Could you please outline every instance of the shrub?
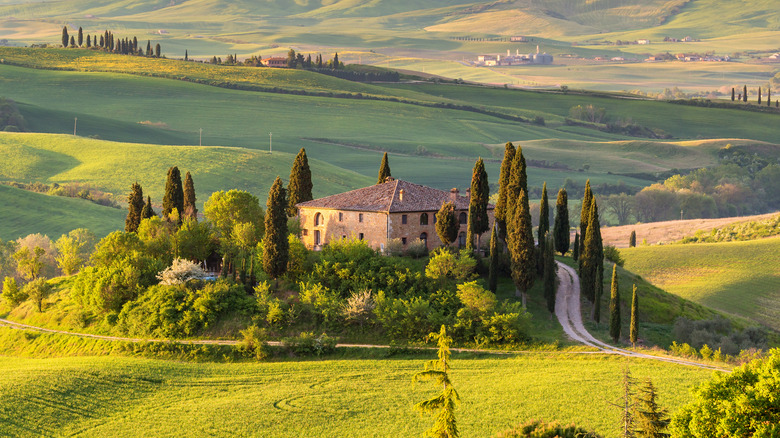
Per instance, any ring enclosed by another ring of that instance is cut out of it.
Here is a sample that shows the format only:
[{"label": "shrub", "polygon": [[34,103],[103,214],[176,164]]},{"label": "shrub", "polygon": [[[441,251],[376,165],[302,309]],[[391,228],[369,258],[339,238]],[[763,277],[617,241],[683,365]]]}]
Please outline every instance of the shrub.
[{"label": "shrub", "polygon": [[402,256],[404,253],[404,246],[400,238],[393,238],[388,241],[384,248],[384,254],[390,256]]},{"label": "shrub", "polygon": [[573,424],[565,426],[557,422],[548,423],[537,420],[531,420],[520,424],[511,429],[499,433],[496,438],[592,438],[601,438],[595,433]]},{"label": "shrub", "polygon": [[698,358],[699,355],[696,349],[692,347],[687,343],[679,344],[674,340],[669,349],[672,354],[678,356],[690,358]]},{"label": "shrub", "polygon": [[425,242],[419,239],[415,239],[407,245],[406,253],[408,256],[416,259],[424,257],[428,254],[428,250],[427,246]]},{"label": "shrub", "polygon": [[208,277],[207,273],[203,269],[200,265],[194,263],[188,260],[177,258],[173,260],[172,265],[167,268],[158,274],[157,277],[161,285],[174,285],[186,283],[190,280],[202,280]]},{"label": "shrub", "polygon": [[3,284],[2,297],[13,307],[15,307],[25,300],[27,299],[27,294],[22,290],[18,286],[15,278],[11,277],[5,277]]},{"label": "shrub", "polygon": [[241,342],[236,347],[240,354],[246,357],[252,357],[258,360],[264,360],[270,353],[268,344],[267,343],[267,334],[265,330],[257,327],[256,325],[252,325],[240,332],[243,338]]},{"label": "shrub", "polygon": [[481,287],[476,281],[471,281],[473,282],[464,283],[457,286],[457,295],[463,305],[470,309],[483,314],[490,312],[495,308],[497,300],[494,293]]},{"label": "shrub", "polygon": [[603,249],[604,258],[622,267],[626,261],[621,257],[620,251],[615,247],[611,245],[605,245]]},{"label": "shrub", "polygon": [[370,319],[376,306],[376,304],[372,296],[371,290],[365,290],[361,291],[355,291],[343,307],[343,314],[346,321],[359,324],[361,326]]},{"label": "shrub", "polygon": [[477,263],[468,250],[461,250],[457,255],[445,248],[434,252],[429,261],[425,269],[425,276],[437,280],[444,280],[449,279],[457,281],[465,281],[470,279],[473,275]]},{"label": "shrub", "polygon": [[323,333],[316,337],[313,332],[302,332],[299,336],[284,338],[282,344],[288,352],[297,356],[320,356],[331,353],[335,350],[337,339]]},{"label": "shrub", "polygon": [[441,313],[432,307],[429,301],[419,297],[415,297],[407,299],[397,298],[387,298],[381,290],[377,295],[375,313],[378,320],[390,339],[403,340],[421,340],[429,333],[442,324],[443,318]]},{"label": "shrub", "polygon": [[519,311],[510,313],[495,314],[489,317],[484,320],[484,326],[483,339],[488,340],[490,344],[516,345],[530,339],[527,333],[530,326],[530,314],[520,310]]}]

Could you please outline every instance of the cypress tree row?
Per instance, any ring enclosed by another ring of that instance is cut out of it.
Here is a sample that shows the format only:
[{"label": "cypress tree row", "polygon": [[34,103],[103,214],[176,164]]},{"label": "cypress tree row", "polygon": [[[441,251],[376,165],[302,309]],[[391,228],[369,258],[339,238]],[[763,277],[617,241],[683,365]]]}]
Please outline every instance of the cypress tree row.
[{"label": "cypress tree row", "polygon": [[[478,240],[480,235],[489,229],[489,220],[487,212],[487,208],[489,197],[489,189],[488,178],[483,161],[480,157],[475,164],[473,171],[470,190],[467,230],[467,246],[470,250],[474,250],[474,236],[476,235]],[[480,242],[476,242],[479,247]]]},{"label": "cypress tree row", "polygon": [[441,240],[443,247],[447,247],[451,243],[457,239],[460,224],[455,214],[455,205],[451,202],[447,202],[442,205],[440,209],[436,214],[436,224],[435,226],[437,234]]},{"label": "cypress tree row", "polygon": [[558,193],[556,203],[556,211],[553,229],[553,235],[556,247],[555,248],[563,257],[569,249],[570,239],[569,227],[568,204],[567,193],[564,187]]},{"label": "cypress tree row", "polygon": [[[581,256],[584,252],[584,238],[585,238],[589,221],[589,215],[591,206],[592,192],[589,179],[587,179],[582,201],[580,220],[580,242],[579,253]],[[580,262],[579,268],[582,269],[582,263]]]},{"label": "cypress tree row", "polygon": [[292,218],[298,214],[295,205],[299,203],[309,201],[313,199],[312,190],[313,187],[311,171],[309,166],[305,148],[301,148],[294,161],[290,176],[288,187],[288,198],[287,215]]},{"label": "cypress tree row", "polygon": [[488,280],[489,290],[495,293],[497,289],[499,256],[498,237],[495,225],[492,229],[490,243],[490,260]]},{"label": "cypress tree row", "polygon": [[575,232],[575,237],[572,257],[574,261],[579,261],[579,256],[580,238],[579,233]]},{"label": "cypress tree row", "polygon": [[141,214],[141,218],[144,219],[148,219],[153,217],[156,216],[156,212],[153,209],[151,202],[150,196],[148,196],[146,202],[143,207]]},{"label": "cypress tree row", "polygon": [[512,143],[508,142],[505,146],[505,151],[501,166],[499,178],[499,185],[498,200],[494,212],[495,220],[499,229],[499,235],[502,240],[506,240],[507,232],[506,226],[507,218],[508,195],[507,192],[511,176],[513,162],[516,150]]},{"label": "cypress tree row", "polygon": [[125,228],[126,232],[136,232],[141,221],[144,204],[143,194],[141,186],[136,182],[131,185],[131,192],[128,196],[128,213],[126,219],[126,224]]},{"label": "cypress tree row", "polygon": [[554,255],[555,251],[555,241],[553,236],[548,232],[545,237],[546,242],[544,255],[543,259],[544,263],[544,277],[543,275],[544,293],[548,310],[552,316],[555,312],[556,298],[556,292],[557,266],[555,263]]},{"label": "cypress tree row", "polygon": [[184,196],[180,172],[177,166],[173,166],[168,170],[163,201],[163,218],[167,218],[175,208],[176,209],[180,220],[184,211]]},{"label": "cypress tree row", "polygon": [[538,231],[537,238],[538,245],[537,258],[537,274],[541,276],[544,272],[545,267],[544,260],[546,249],[546,239],[545,237],[549,231],[549,207],[546,183],[545,181],[543,184],[542,198],[540,204],[540,210]]},{"label": "cypress tree row", "polygon": [[268,197],[265,218],[265,235],[263,239],[263,269],[270,277],[276,279],[286,272],[289,256],[289,248],[286,210],[287,206],[286,191],[283,186],[281,179],[277,177],[273,184]]},{"label": "cypress tree row", "polygon": [[526,293],[533,285],[535,278],[535,267],[536,263],[534,241],[531,223],[531,219],[526,192],[521,190],[515,206],[512,210],[511,221],[507,223],[508,231],[507,245],[511,258],[511,270],[513,280],[517,289],[517,294],[522,297],[522,305],[526,308]]},{"label": "cypress tree row", "polygon": [[620,337],[621,329],[620,300],[618,288],[617,267],[616,263],[613,268],[611,287],[610,310],[610,335],[615,343],[617,343]]},{"label": "cypress tree row", "polygon": [[197,220],[196,198],[193,180],[189,171],[186,173],[183,191],[183,213],[184,217],[194,220]]},{"label": "cypress tree row", "polygon": [[378,174],[377,184],[382,184],[386,182],[387,178],[391,176],[391,173],[388,160],[388,155],[386,151],[383,156]]},{"label": "cypress tree row", "polygon": [[636,283],[633,286],[633,291],[631,309],[630,332],[630,341],[635,348],[638,337],[638,297]]},{"label": "cypress tree row", "polygon": [[629,241],[629,247],[636,247],[636,234],[635,230],[632,230]]}]

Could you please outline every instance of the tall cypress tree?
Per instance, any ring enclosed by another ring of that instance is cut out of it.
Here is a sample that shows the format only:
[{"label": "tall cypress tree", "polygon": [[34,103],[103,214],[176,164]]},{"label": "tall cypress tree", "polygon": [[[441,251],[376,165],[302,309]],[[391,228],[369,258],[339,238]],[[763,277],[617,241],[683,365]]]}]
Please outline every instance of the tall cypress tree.
[{"label": "tall cypress tree", "polygon": [[584,243],[584,252],[580,255],[581,267],[581,286],[583,291],[586,296],[594,305],[592,316],[596,322],[600,322],[600,302],[603,291],[603,246],[601,240],[600,226],[598,219],[598,209],[596,200],[592,197],[588,226]]},{"label": "tall cypress tree", "polygon": [[436,222],[435,227],[437,234],[442,242],[444,248],[457,239],[459,228],[459,221],[455,214],[455,205],[451,202],[447,202],[442,205],[440,209],[436,214]]},{"label": "tall cypress tree", "polygon": [[67,48],[69,44],[70,38],[68,33],[67,26],[64,26],[62,30],[62,37],[61,42],[62,40],[62,47]]},{"label": "tall cypress tree", "polygon": [[558,191],[556,206],[556,212],[553,231],[554,240],[556,245],[556,249],[563,257],[568,252],[570,241],[569,225],[568,204],[567,193],[564,187]]},{"label": "tall cypress tree", "polygon": [[163,218],[167,218],[175,207],[181,219],[184,211],[184,197],[180,171],[175,165],[168,170],[163,201],[163,211],[162,209]]},{"label": "tall cypress tree", "polygon": [[498,245],[498,238],[495,225],[491,231],[490,250],[490,262],[488,280],[489,289],[493,292],[497,290],[499,255],[500,251]]},{"label": "tall cypress tree", "polygon": [[197,220],[196,198],[193,180],[189,171],[186,173],[183,191],[183,217],[185,217],[193,220]]},{"label": "tall cypress tree", "polygon": [[[587,179],[582,201],[580,220],[580,241],[579,254],[583,256],[584,250],[584,241],[586,234],[589,221],[589,214],[591,206],[591,201],[593,197],[589,179]],[[582,268],[582,262],[580,262],[579,267]]]},{"label": "tall cypress tree", "polygon": [[74,36],[70,36],[70,47],[75,47],[76,43],[75,45],[75,40]]},{"label": "tall cypress tree", "polygon": [[281,178],[277,177],[273,184],[268,196],[266,213],[265,218],[265,235],[263,241],[263,269],[270,277],[276,279],[286,272],[289,256],[289,248],[286,210],[287,206],[286,191],[283,186]]},{"label": "tall cypress tree", "polygon": [[635,348],[638,337],[638,297],[636,283],[633,286],[633,291],[631,309],[630,332],[630,341]]},{"label": "tall cypress tree", "polygon": [[[473,250],[474,246],[474,235],[478,240],[480,235],[489,229],[489,220],[487,212],[487,208],[489,197],[489,189],[488,178],[483,161],[480,157],[475,164],[473,171],[470,190],[467,231],[467,244],[469,248]],[[478,247],[480,242],[477,242]]]},{"label": "tall cypress tree", "polygon": [[157,43],[155,47],[155,57],[160,58],[161,56],[161,47],[159,43]]},{"label": "tall cypress tree", "polygon": [[92,46],[91,41],[91,35],[87,35],[86,42],[86,47],[89,48]]},{"label": "tall cypress tree", "polygon": [[387,178],[391,176],[391,172],[389,166],[388,155],[386,151],[383,156],[378,174],[377,184],[382,184],[386,182]]},{"label": "tall cypress tree", "polygon": [[128,196],[128,213],[126,219],[126,224],[125,228],[126,232],[136,232],[141,221],[142,217],[142,211],[144,207],[143,191],[140,185],[136,182],[131,185],[131,192]]},{"label": "tall cypress tree", "polygon": [[156,212],[153,209],[150,197],[148,195],[147,199],[146,203],[145,203],[141,212],[141,219],[147,219],[156,216]]},{"label": "tall cypress tree", "polygon": [[522,298],[523,306],[526,307],[526,293],[533,285],[535,278],[535,267],[536,263],[533,232],[532,231],[530,210],[526,207],[528,203],[526,192],[521,190],[515,206],[512,210],[513,215],[508,223],[508,234],[507,245],[511,258],[511,273],[518,293]]},{"label": "tall cypress tree", "polygon": [[507,218],[508,192],[508,187],[510,180],[516,149],[512,143],[508,142],[505,146],[505,151],[500,170],[498,200],[494,211],[495,219],[499,229],[499,236],[505,241],[507,232],[506,226]]},{"label": "tall cypress tree", "polygon": [[147,40],[146,55],[147,56],[149,57],[152,56],[152,51],[151,44],[150,40]]},{"label": "tall cypress tree", "polygon": [[630,235],[629,242],[629,247],[636,247],[636,234],[635,230],[632,230]]},{"label": "tall cypress tree", "polygon": [[537,274],[541,276],[544,272],[545,265],[544,262],[546,241],[545,237],[549,231],[549,206],[546,183],[545,181],[543,184],[542,198],[540,204],[539,222],[537,238],[538,245],[537,258]]},{"label": "tall cypress tree", "polygon": [[758,88],[758,92],[757,101],[758,105],[761,105],[762,101],[762,96],[761,87]]},{"label": "tall cypress tree", "polygon": [[297,216],[297,210],[295,205],[299,203],[309,201],[313,199],[312,190],[313,187],[311,171],[309,166],[305,148],[301,148],[294,161],[291,171],[288,187],[288,198],[287,215],[290,217]]},{"label": "tall cypress tree", "polygon": [[544,255],[543,259],[544,263],[544,274],[543,279],[544,289],[544,293],[547,305],[547,308],[551,315],[555,313],[556,297],[556,284],[557,274],[556,276],[557,267],[555,263],[554,254],[555,250],[554,248],[555,244],[554,237],[548,232],[545,236],[546,243]]},{"label": "tall cypress tree", "polygon": [[732,102],[735,101],[735,91],[734,87],[732,87],[731,94],[731,100]]},{"label": "tall cypress tree", "polygon": [[78,46],[81,47],[83,43],[84,42],[83,31],[82,27],[79,27],[77,37]]},{"label": "tall cypress tree", "polygon": [[743,102],[747,102],[747,88],[745,84],[743,87],[743,97],[742,95]]},{"label": "tall cypress tree", "polygon": [[615,343],[617,343],[620,337],[621,329],[620,300],[618,288],[617,265],[616,263],[613,268],[611,287],[610,310],[610,335]]},{"label": "tall cypress tree", "polygon": [[574,261],[579,261],[579,257],[580,237],[578,232],[575,232],[575,238],[572,253],[573,251],[572,257]]}]

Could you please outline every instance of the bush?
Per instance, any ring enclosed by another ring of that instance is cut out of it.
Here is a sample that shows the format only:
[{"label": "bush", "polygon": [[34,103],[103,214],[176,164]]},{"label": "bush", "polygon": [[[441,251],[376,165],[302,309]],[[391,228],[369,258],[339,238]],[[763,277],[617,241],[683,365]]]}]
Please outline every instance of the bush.
[{"label": "bush", "polygon": [[25,300],[27,299],[27,294],[22,290],[18,286],[15,278],[11,277],[5,277],[3,284],[2,297],[13,307],[15,307]]},{"label": "bush", "polygon": [[267,334],[265,330],[257,327],[256,325],[252,325],[240,332],[243,337],[242,341],[236,347],[239,353],[243,356],[248,357],[252,357],[258,360],[262,360],[268,357],[270,352],[267,342]]},{"label": "bush", "polygon": [[309,282],[307,283],[299,283],[300,290],[299,297],[301,303],[306,311],[319,323],[323,323],[327,325],[332,325],[338,322],[342,316],[344,305],[344,301],[340,298],[339,294],[318,283]]},{"label": "bush", "polygon": [[429,261],[425,269],[425,275],[430,278],[442,281],[448,279],[458,282],[468,280],[472,278],[477,263],[468,250],[461,250],[457,255],[445,248],[434,252]]},{"label": "bush", "polygon": [[396,340],[421,340],[430,333],[442,325],[444,319],[440,311],[433,308],[429,300],[417,297],[407,299],[397,298],[387,298],[381,290],[377,295],[374,312],[379,322],[389,338]]},{"label": "bush", "polygon": [[521,424],[511,429],[499,433],[496,438],[601,438],[595,433],[574,425],[564,426],[557,422],[548,423],[537,420],[532,420]]},{"label": "bush", "polygon": [[400,238],[393,238],[388,241],[384,248],[384,254],[388,256],[400,256],[404,255],[404,246]]},{"label": "bush", "polygon": [[406,254],[411,257],[416,259],[421,258],[427,256],[428,252],[427,246],[425,242],[419,239],[415,239],[407,245]]},{"label": "bush", "polygon": [[669,349],[672,354],[678,356],[695,359],[699,357],[698,351],[687,343],[679,344],[674,340]]},{"label": "bush", "polygon": [[356,323],[362,327],[372,316],[376,304],[372,296],[371,290],[355,291],[343,307],[343,313],[344,317],[347,322]]},{"label": "bush", "polygon": [[626,261],[621,257],[620,251],[615,247],[611,245],[605,245],[603,249],[604,258],[622,267]]},{"label": "bush", "polygon": [[316,337],[313,332],[302,332],[299,336],[286,338],[282,339],[282,345],[288,352],[297,356],[320,356],[334,352],[337,342],[336,338],[328,336],[324,333]]}]

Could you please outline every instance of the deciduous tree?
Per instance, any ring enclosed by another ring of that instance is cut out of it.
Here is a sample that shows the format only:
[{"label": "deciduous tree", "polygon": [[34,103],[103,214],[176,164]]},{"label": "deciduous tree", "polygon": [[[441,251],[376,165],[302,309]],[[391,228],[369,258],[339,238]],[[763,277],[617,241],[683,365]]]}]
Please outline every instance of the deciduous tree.
[{"label": "deciduous tree", "polygon": [[554,222],[553,233],[554,239],[556,246],[556,250],[563,256],[569,251],[570,239],[568,207],[568,199],[566,190],[563,188],[558,191],[556,206],[556,213]]},{"label": "deciduous tree", "polygon": [[313,199],[312,190],[313,187],[311,171],[309,166],[305,148],[301,148],[295,159],[291,170],[288,188],[288,198],[287,215],[292,218],[298,214],[295,205],[299,203],[309,201]]},{"label": "deciduous tree", "polygon": [[235,190],[231,190],[227,192],[221,191],[213,193],[204,205],[205,217],[212,222],[222,239],[229,239],[236,224],[241,223],[251,223],[255,225],[256,235],[258,240],[262,239],[264,228],[264,214],[257,197],[245,191]]}]

